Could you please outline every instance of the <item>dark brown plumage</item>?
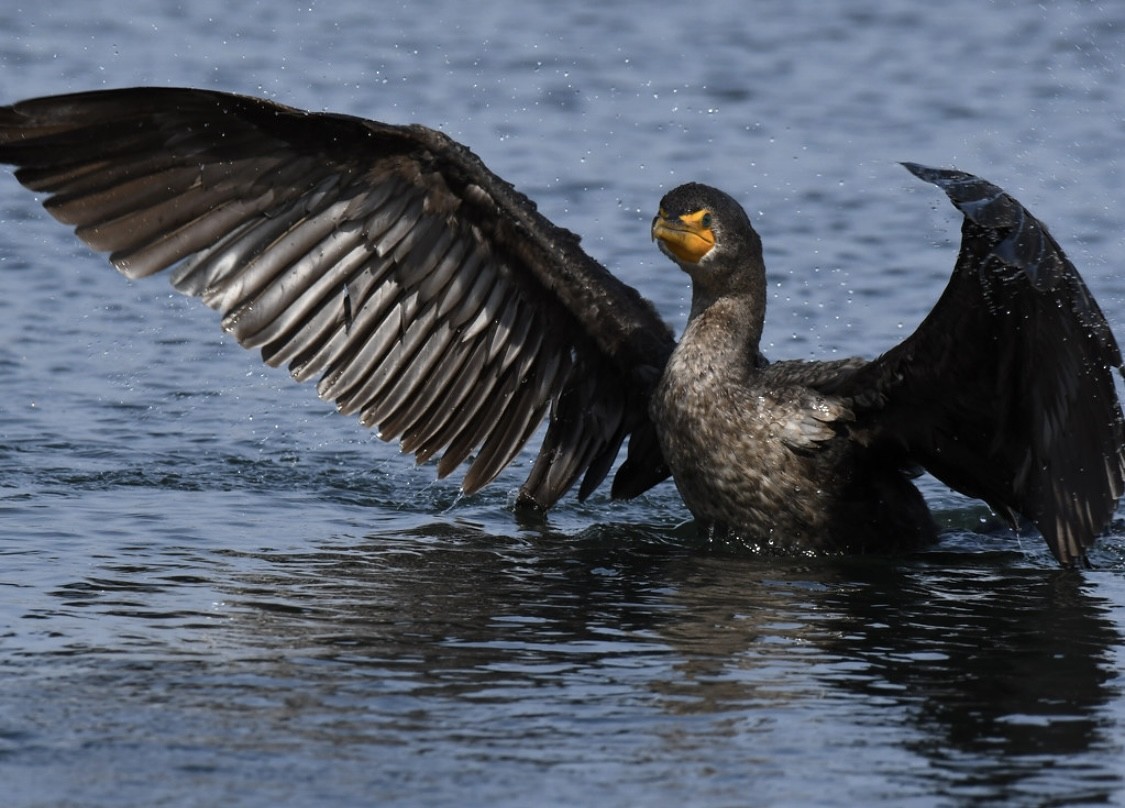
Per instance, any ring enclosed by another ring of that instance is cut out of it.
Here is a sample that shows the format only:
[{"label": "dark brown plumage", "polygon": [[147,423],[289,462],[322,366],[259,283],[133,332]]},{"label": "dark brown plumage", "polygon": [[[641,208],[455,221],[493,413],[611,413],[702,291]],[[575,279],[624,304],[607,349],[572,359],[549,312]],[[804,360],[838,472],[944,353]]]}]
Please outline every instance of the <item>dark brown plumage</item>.
[{"label": "dark brown plumage", "polygon": [[253,98],[197,90],[132,89],[35,100],[0,109],[0,160],[21,166],[16,176],[26,187],[50,195],[45,207],[132,279],[178,264],[172,284],[220,311],[223,327],[272,366],[286,364],[298,381],[319,377],[318,392],[424,461],[440,453],[438,473],[446,476],[475,451],[462,485],[470,493],[485,485],[508,463],[551,407],[551,424],[521,496],[548,508],[583,474],[583,497],[603,481],[623,440],[631,435],[630,460],[616,473],[615,488],[636,493],[665,478],[646,411],[649,393],[675,341],[648,303],[582,252],[576,237],[538,215],[532,202],[488,171],[470,151],[435,131],[420,126],[398,127],[337,115],[314,115]]},{"label": "dark brown plumage", "polygon": [[690,220],[707,211],[715,246],[696,261],[663,248],[692,277],[693,299],[690,320],[654,395],[652,413],[665,455],[688,506],[704,524],[786,550],[881,550],[912,547],[936,535],[922,498],[902,470],[919,464],[959,491],[981,499],[1014,523],[1020,515],[1035,523],[1062,564],[1075,563],[1109,520],[1123,486],[1123,425],[1112,372],[1123,364],[1114,337],[1080,276],[1043,226],[1001,189],[968,174],[906,164],[914,174],[941,187],[965,214],[961,253],[947,289],[928,317],[908,339],[874,361],[763,363],[758,352],[765,312],[765,274],[761,245],[741,207],[722,191],[698,185],[682,186],[665,196],[653,230],[664,239],[665,222]]},{"label": "dark brown plumage", "polygon": [[671,474],[700,523],[760,546],[802,551],[878,551],[915,546],[935,531],[924,502],[901,470],[916,463],[1014,520],[1020,514],[1038,525],[1061,564],[1076,563],[1111,516],[1123,486],[1122,421],[1111,372],[1122,364],[1112,333],[1078,274],[1043,226],[1000,189],[967,174],[907,167],[943,188],[966,215],[961,254],[942,300],[912,336],[873,362],[767,363],[758,350],[766,303],[760,240],[737,202],[717,190],[693,183],[666,195],[653,231],[665,252],[693,277],[692,317],[678,346],[650,304],[585,254],[574,235],[539,216],[533,203],[489,171],[468,149],[433,130],[295,110],[262,100],[207,91],[141,88],[38,99],[0,108],[0,161],[15,164],[21,183],[48,196],[46,208],[131,278],[175,267],[174,286],[220,310],[224,329],[300,380],[319,377],[318,392],[424,461],[439,454],[438,473],[444,475],[472,456],[462,487],[472,493],[497,475],[548,414],[549,426],[520,498],[547,508],[579,479],[582,498],[606,477],[626,437],[630,448],[614,479],[614,496],[635,496]]}]

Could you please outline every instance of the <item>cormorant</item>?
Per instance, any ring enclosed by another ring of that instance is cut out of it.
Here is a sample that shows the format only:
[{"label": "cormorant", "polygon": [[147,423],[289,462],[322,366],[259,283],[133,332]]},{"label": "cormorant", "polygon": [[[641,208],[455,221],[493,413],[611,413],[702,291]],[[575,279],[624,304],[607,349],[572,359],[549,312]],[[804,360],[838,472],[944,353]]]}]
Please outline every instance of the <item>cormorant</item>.
[{"label": "cormorant", "polygon": [[767,362],[760,350],[767,287],[760,239],[740,205],[718,189],[692,183],[665,194],[651,230],[661,249],[692,278],[691,316],[678,344],[651,304],[584,253],[576,235],[554,225],[464,146],[432,129],[299,110],[251,97],[194,89],[134,88],[35,99],[0,108],[0,162],[15,164],[20,183],[47,196],[45,208],[132,279],[175,266],[172,284],[220,311],[223,327],[272,366],[285,364],[298,381],[319,377],[317,392],[423,461],[437,455],[441,477],[472,456],[461,487],[469,494],[494,479],[548,416],[542,447],[520,492],[521,501],[547,509],[581,477],[578,496],[587,497],[607,475],[626,437],[629,449],[613,480],[613,496],[634,497],[671,475],[700,526],[764,549],[805,552],[879,552],[916,547],[936,536],[934,521],[910,477],[920,467],[1011,520],[1035,523],[1061,565],[1077,564],[1112,516],[1125,479],[1122,417],[1113,376],[1123,360],[1105,318],[1075,268],[1043,225],[1003,190],[969,174],[905,164],[916,176],[939,186],[965,215],[960,253],[947,289],[914,334],[875,360]]}]

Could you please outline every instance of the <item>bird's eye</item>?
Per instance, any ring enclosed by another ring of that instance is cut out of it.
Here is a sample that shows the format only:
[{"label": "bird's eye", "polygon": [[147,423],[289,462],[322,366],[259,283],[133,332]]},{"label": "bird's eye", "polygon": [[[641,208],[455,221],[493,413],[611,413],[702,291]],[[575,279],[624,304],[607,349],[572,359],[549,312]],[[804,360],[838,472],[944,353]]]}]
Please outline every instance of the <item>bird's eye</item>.
[{"label": "bird's eye", "polygon": [[704,228],[710,228],[712,225],[712,215],[709,213],[705,213],[701,219],[701,226]]}]

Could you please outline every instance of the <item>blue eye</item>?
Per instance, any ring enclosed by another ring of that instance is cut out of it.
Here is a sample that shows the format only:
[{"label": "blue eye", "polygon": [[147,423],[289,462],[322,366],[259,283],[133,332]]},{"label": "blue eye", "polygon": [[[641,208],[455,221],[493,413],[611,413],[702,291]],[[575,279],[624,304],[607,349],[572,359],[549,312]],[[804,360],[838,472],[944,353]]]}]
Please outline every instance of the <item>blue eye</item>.
[{"label": "blue eye", "polygon": [[710,228],[712,225],[712,215],[709,213],[705,213],[701,219],[701,223],[702,227],[706,228]]}]

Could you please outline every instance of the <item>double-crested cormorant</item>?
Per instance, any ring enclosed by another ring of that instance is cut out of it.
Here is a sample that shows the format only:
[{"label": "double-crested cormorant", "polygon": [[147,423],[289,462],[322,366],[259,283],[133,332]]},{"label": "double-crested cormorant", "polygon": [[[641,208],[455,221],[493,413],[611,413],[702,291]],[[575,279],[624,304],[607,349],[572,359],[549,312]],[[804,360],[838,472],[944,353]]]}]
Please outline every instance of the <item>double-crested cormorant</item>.
[{"label": "double-crested cormorant", "polygon": [[729,196],[705,185],[686,184],[665,195],[651,230],[661,249],[692,278],[691,319],[678,344],[650,304],[587,255],[574,234],[550,224],[527,198],[490,172],[468,149],[435,130],[301,111],[259,99],[203,90],[138,88],[35,99],[0,108],[0,161],[16,165],[19,182],[47,196],[46,208],[131,279],[176,266],[172,284],[221,311],[223,327],[273,365],[287,364],[296,380],[319,377],[318,392],[424,461],[436,455],[441,476],[472,456],[462,486],[469,494],[496,477],[548,414],[549,424],[520,500],[548,508],[581,477],[580,498],[600,485],[628,437],[628,454],[613,479],[613,496],[633,497],[671,475],[700,524],[764,548],[803,551],[883,551],[913,547],[935,536],[934,522],[908,474],[919,466],[1013,521],[1033,521],[1062,565],[1078,563],[1111,517],[1124,484],[1123,424],[1113,374],[1123,363],[1114,337],[1085,284],[1045,227],[1002,190],[969,174],[906,165],[914,174],[941,187],[965,216],[960,254],[945,293],[913,335],[874,361],[767,362],[759,350],[767,294],[761,242],[742,208]]}]

